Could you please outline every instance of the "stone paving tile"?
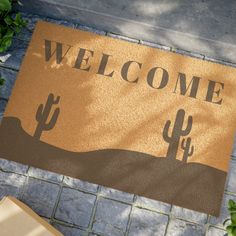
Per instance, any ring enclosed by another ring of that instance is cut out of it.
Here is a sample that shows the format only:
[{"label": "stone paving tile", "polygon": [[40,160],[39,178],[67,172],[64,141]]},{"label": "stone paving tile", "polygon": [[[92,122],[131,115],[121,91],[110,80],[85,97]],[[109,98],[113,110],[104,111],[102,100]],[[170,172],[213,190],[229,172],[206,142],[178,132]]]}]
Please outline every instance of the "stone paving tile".
[{"label": "stone paving tile", "polygon": [[123,201],[127,202],[132,203],[134,198],[134,194],[132,194],[120,191],[115,189],[109,188],[102,186],[101,189],[101,193],[103,196],[112,198]]},{"label": "stone paving tile", "polygon": [[210,224],[220,226],[218,227],[223,227],[223,225],[222,225],[225,219],[227,219],[229,217],[228,208],[227,210],[228,204],[228,200],[231,199],[235,201],[236,203],[236,197],[234,196],[230,196],[232,195],[225,194],[224,196],[223,203],[221,208],[221,212],[219,217],[215,217],[211,216],[210,219]]},{"label": "stone paving tile", "polygon": [[1,120],[4,114],[7,103],[7,101],[3,99],[0,99],[0,120]]},{"label": "stone paving tile", "polygon": [[9,196],[7,195],[18,197],[21,193],[23,189],[24,183],[26,179],[26,177],[18,174],[13,173],[9,173],[0,171],[0,200],[5,196]]},{"label": "stone paving tile", "polygon": [[226,189],[228,189],[226,190],[236,194],[236,160],[231,160],[230,165],[228,176],[227,185]]},{"label": "stone paving tile", "polygon": [[105,31],[96,29],[94,28],[83,25],[78,24],[77,23],[76,28],[81,30],[86,31],[92,32],[100,35],[104,35],[107,33]]},{"label": "stone paving tile", "polygon": [[46,21],[49,22],[54,23],[60,25],[67,26],[68,27],[75,28],[76,24],[74,24],[74,23],[63,20],[58,20],[50,18],[46,18]]},{"label": "stone paving tile", "polygon": [[120,35],[108,32],[107,35],[107,36],[111,36],[110,37],[119,39],[127,41],[134,43],[139,43],[139,40],[135,39]]},{"label": "stone paving tile", "polygon": [[15,36],[16,38],[24,40],[29,41],[33,32],[34,29],[37,22],[37,21],[42,20],[46,20],[46,17],[44,17],[33,14],[26,13],[22,12],[21,14],[23,19],[27,21],[27,26],[26,28],[22,28],[21,32],[17,35]]},{"label": "stone paving tile", "polygon": [[205,235],[210,236],[225,236],[226,235],[226,231],[224,230],[213,227],[209,227],[208,231],[207,229],[207,234]]},{"label": "stone paving tile", "polygon": [[201,224],[205,224],[207,221],[207,214],[202,213],[191,210],[184,208],[176,206],[173,206],[171,211],[173,215],[177,218],[183,219],[186,220],[197,223]]},{"label": "stone paving tile", "polygon": [[167,230],[166,236],[201,236],[205,235],[204,228],[204,226],[202,226],[177,219],[174,219],[170,220]]},{"label": "stone paving tile", "polygon": [[41,179],[49,180],[54,182],[58,182],[58,183],[62,182],[63,178],[63,175],[62,175],[48,171],[44,170],[38,168],[30,167],[28,172],[29,174],[29,176]]},{"label": "stone paving tile", "polygon": [[28,205],[38,214],[45,217],[49,218],[52,216],[53,210],[54,207],[57,199],[60,187],[58,185],[40,180],[31,178],[30,177],[27,184],[26,184],[24,192],[22,197],[22,201],[24,202]]},{"label": "stone paving tile", "polygon": [[0,67],[0,76],[5,79],[5,81],[4,85],[0,87],[0,97],[3,98],[8,99],[11,93],[11,91],[16,79],[17,72],[13,71],[14,70],[7,69]]},{"label": "stone paving tile", "polygon": [[100,234],[104,234],[108,236],[120,236],[124,235],[125,232],[127,227],[129,215],[131,210],[131,206],[126,204],[107,199],[101,198],[98,201],[98,203],[93,223],[93,228],[92,226],[93,232]]},{"label": "stone paving tile", "polygon": [[56,211],[55,218],[62,221],[86,228],[89,224],[93,209],[94,204],[96,199],[96,196],[91,194],[80,192],[80,191],[64,187],[61,194],[59,203]]},{"label": "stone paving tile", "polygon": [[52,227],[54,227],[65,236],[85,236],[86,234],[86,232],[80,229],[76,228],[63,225],[56,223],[51,224],[54,226]]},{"label": "stone paving tile", "polygon": [[0,65],[4,65],[4,66],[13,68],[17,70],[19,70],[19,68],[22,62],[24,55],[25,55],[28,44],[26,41],[20,40],[16,38],[14,38],[11,47],[5,53],[1,53],[0,58]]},{"label": "stone paving tile", "polygon": [[28,169],[28,167],[29,166],[25,165],[11,161],[5,159],[1,159],[0,157],[0,169],[5,170],[3,171],[7,171],[14,172],[20,174],[26,174]]},{"label": "stone paving tile", "polygon": [[165,234],[166,228],[168,221],[168,216],[153,212],[147,210],[134,207],[132,211],[131,216],[131,222],[128,236],[144,236],[142,235],[149,236],[161,236]]},{"label": "stone paving tile", "polygon": [[98,188],[98,185],[96,184],[91,183],[77,179],[66,176],[64,176],[64,178],[63,183],[68,186],[76,189],[79,189],[91,192],[97,192]]},{"label": "stone paving tile", "polygon": [[151,199],[145,197],[137,196],[137,198],[135,202],[138,205],[146,208],[153,209],[160,212],[166,213],[170,212],[171,205],[169,204],[158,201]]}]

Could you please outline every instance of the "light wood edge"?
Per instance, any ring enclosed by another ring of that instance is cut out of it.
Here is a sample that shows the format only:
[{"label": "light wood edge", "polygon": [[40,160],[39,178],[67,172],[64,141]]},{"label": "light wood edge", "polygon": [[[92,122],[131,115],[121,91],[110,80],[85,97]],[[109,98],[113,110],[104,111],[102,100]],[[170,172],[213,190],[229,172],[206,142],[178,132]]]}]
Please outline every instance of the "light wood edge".
[{"label": "light wood edge", "polygon": [[5,196],[0,202],[0,204],[4,204],[2,203],[7,199],[8,199],[13,202],[13,203],[17,205],[22,209],[34,219],[39,223],[45,227],[50,232],[56,236],[63,236],[63,234],[61,233],[48,223],[39,216],[29,207],[14,197],[10,196]]}]

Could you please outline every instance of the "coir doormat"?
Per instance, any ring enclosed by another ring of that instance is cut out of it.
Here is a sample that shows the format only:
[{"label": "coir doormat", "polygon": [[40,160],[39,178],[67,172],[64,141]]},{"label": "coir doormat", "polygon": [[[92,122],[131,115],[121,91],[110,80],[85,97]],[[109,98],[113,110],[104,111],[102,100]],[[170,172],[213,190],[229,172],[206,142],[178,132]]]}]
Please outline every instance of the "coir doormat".
[{"label": "coir doormat", "polygon": [[0,156],[4,158],[124,191],[214,215],[219,214],[234,136],[236,112],[236,69],[136,44],[39,21],[37,25],[22,65],[0,128]]}]

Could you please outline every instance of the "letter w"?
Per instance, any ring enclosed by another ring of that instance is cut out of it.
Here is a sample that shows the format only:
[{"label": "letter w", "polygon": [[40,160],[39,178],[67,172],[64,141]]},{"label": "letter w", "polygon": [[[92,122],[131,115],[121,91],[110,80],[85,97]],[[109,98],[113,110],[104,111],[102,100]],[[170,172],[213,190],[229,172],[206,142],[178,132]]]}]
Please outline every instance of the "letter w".
[{"label": "letter w", "polygon": [[63,44],[58,42],[54,42],[56,43],[56,46],[54,50],[52,52],[52,41],[48,40],[45,39],[45,60],[48,61],[49,61],[51,57],[55,54],[56,54],[56,63],[59,64],[60,64],[63,59],[68,52],[69,50],[72,46],[68,45],[65,46],[68,46],[68,48],[64,54],[63,56]]}]

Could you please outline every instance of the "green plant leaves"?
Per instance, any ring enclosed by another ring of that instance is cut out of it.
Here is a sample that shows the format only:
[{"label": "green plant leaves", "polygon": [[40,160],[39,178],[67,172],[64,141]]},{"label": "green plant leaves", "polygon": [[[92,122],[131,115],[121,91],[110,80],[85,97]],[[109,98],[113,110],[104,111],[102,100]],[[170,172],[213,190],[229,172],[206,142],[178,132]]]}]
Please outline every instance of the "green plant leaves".
[{"label": "green plant leaves", "polygon": [[11,7],[11,2],[8,0],[1,0],[0,3],[0,12],[7,11],[11,11],[12,5]]},{"label": "green plant leaves", "polygon": [[[9,15],[10,14],[5,14],[3,17],[1,14],[0,19],[0,23],[1,21],[0,28],[0,53],[5,52],[11,45],[14,34],[18,34],[21,31],[22,27],[25,27],[27,23],[21,16],[20,13],[17,13],[14,18]],[[3,0],[0,0],[1,1]]]},{"label": "green plant leaves", "polygon": [[232,219],[228,219],[224,221],[223,225],[224,225],[228,222],[230,221],[230,223],[226,228],[226,230],[228,234],[228,236],[236,236],[236,203],[232,200],[230,199],[228,202],[228,208],[231,218]]},{"label": "green plant leaves", "polygon": [[231,198],[228,202],[228,210],[231,211],[236,211],[236,204]]},{"label": "green plant leaves", "polygon": [[226,227],[226,230],[228,234],[228,236],[236,236],[236,227],[230,225]]},{"label": "green plant leaves", "polygon": [[4,52],[5,51],[11,46],[12,40],[14,33],[14,32],[9,29],[8,29],[6,33],[0,40],[0,52]]}]

